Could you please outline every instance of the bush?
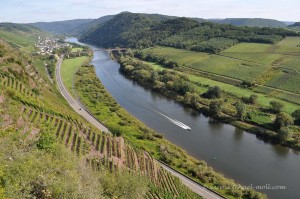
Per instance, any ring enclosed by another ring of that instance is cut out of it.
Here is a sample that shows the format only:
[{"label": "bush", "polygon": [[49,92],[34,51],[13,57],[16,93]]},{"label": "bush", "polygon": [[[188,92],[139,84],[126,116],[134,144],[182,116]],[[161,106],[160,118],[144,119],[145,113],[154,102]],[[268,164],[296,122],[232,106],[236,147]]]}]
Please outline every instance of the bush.
[{"label": "bush", "polygon": [[255,105],[253,104],[257,104],[258,100],[258,96],[254,94],[252,95],[248,98],[242,97],[244,98],[242,98],[245,103],[251,104]]},{"label": "bush", "polygon": [[41,135],[37,141],[36,145],[38,149],[42,150],[51,151],[52,151],[55,146],[56,138],[52,133],[48,132],[42,132]]},{"label": "bush", "polygon": [[270,104],[272,111],[276,112],[274,113],[278,113],[285,107],[283,106],[285,105],[280,102],[275,101],[271,101]]},{"label": "bush", "polygon": [[281,142],[282,140],[283,142],[287,141],[287,140],[290,136],[290,132],[288,128],[283,128],[278,132],[278,136]]},{"label": "bush", "polygon": [[210,99],[214,99],[221,98],[222,92],[222,90],[217,86],[213,87],[210,87],[208,91],[202,94],[203,97]]},{"label": "bush", "polygon": [[277,128],[281,129],[282,127],[286,127],[286,126],[294,124],[293,123],[293,119],[289,114],[282,112],[280,112],[276,117],[274,124],[275,128]]},{"label": "bush", "polygon": [[292,113],[292,115],[295,119],[295,123],[299,125],[300,125],[300,109],[297,110]]},{"label": "bush", "polygon": [[222,106],[223,105],[223,101],[212,101],[209,105],[209,110],[211,114],[219,116],[217,115],[220,115]]}]

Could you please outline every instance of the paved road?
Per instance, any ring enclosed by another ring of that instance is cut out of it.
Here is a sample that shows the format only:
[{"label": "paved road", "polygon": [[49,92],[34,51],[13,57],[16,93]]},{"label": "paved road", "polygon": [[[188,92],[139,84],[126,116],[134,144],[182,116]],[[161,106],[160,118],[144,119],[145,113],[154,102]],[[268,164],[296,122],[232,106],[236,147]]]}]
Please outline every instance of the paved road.
[{"label": "paved road", "polygon": [[184,184],[188,187],[194,192],[206,199],[223,199],[223,197],[218,195],[205,187],[204,187],[196,182],[192,181],[192,180],[185,176],[173,169],[163,163],[159,162],[162,167],[163,168],[167,171],[168,171],[173,175],[179,178],[182,182]]},{"label": "paved road", "polygon": [[108,132],[108,129],[96,119],[81,105],[73,98],[64,85],[61,77],[61,73],[60,71],[63,60],[63,56],[62,55],[58,61],[56,69],[56,81],[59,89],[61,93],[73,109],[79,114],[83,117],[89,122],[93,125],[100,130],[104,132]]},{"label": "paved road", "polygon": [[[106,132],[108,132],[108,130],[101,122],[96,119],[87,111],[86,111],[84,107],[73,98],[67,90],[64,85],[61,77],[60,70],[62,64],[63,58],[63,56],[61,56],[57,64],[56,71],[56,79],[58,87],[61,93],[73,109],[82,116],[89,122],[100,130]],[[218,195],[206,188],[190,179],[178,172],[164,164],[158,161],[158,162],[162,167],[163,168],[168,171],[173,175],[179,178],[182,182],[184,184],[196,193],[206,199],[220,199],[224,198]]]}]

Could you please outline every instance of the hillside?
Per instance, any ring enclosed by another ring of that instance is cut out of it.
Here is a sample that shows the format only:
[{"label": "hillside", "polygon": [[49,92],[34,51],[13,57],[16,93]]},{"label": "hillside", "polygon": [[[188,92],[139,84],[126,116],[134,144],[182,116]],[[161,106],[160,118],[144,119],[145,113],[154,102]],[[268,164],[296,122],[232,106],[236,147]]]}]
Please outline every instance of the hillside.
[{"label": "hillside", "polygon": [[42,31],[32,26],[28,25],[21,24],[5,23],[0,23],[0,38],[5,41],[9,43],[13,46],[19,48],[23,50],[28,51],[32,50],[33,48],[34,43],[37,41],[39,36],[43,34],[44,35],[46,34],[42,32]]},{"label": "hillside", "polygon": [[85,24],[89,23],[93,21],[93,19],[77,19],[73,20],[62,21],[50,22],[40,22],[28,24],[45,31],[52,33],[59,34],[65,35],[63,34],[72,34],[76,33],[78,29],[77,28]]},{"label": "hillside", "polygon": [[227,19],[215,20],[211,20],[211,21],[222,24],[229,24],[237,26],[241,26],[258,27],[262,27],[279,28],[283,28],[287,26],[284,22],[279,21],[271,19],[255,18],[225,18]]},{"label": "hillside", "polygon": [[[0,177],[1,181],[0,188],[0,197],[9,198],[115,198],[164,198],[168,196],[186,198],[200,198],[180,183],[180,181],[162,169],[148,153],[132,147],[123,138],[100,132],[88,123],[70,108],[56,87],[48,78],[44,66],[44,62],[55,61],[49,56],[32,55],[11,46],[0,38],[0,152]],[[128,170],[132,172],[141,172],[143,175],[132,175]],[[11,32],[12,37],[17,37]]]},{"label": "hillside", "polygon": [[112,47],[117,46],[121,47],[142,48],[149,47],[157,45],[161,45],[179,48],[189,49],[197,51],[202,51],[212,53],[217,53],[240,42],[276,43],[288,35],[297,35],[295,32],[282,29],[261,28],[253,27],[240,27],[224,24],[216,24],[208,22],[199,23],[198,21],[188,18],[177,18],[160,21],[147,15],[130,13],[126,12],[115,16],[113,19],[103,25],[89,31],[81,36],[81,41],[90,42],[107,47]]},{"label": "hillside", "polygon": [[[108,15],[95,19],[79,19],[62,21],[50,22],[40,22],[28,24],[45,31],[50,32],[55,34],[70,35],[78,35],[86,33],[86,32],[104,24],[113,18],[116,15]],[[154,20],[161,21],[169,19],[178,18],[174,16],[169,16],[157,14],[142,14],[142,13],[139,15],[147,17]],[[129,13],[127,12],[122,12],[125,13]]]}]

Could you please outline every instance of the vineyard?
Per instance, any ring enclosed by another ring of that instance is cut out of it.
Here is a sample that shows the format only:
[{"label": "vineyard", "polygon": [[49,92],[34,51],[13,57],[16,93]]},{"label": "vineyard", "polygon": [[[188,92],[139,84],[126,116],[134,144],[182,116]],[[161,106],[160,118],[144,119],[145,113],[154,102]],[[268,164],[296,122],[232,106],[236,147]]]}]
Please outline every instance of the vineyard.
[{"label": "vineyard", "polygon": [[[26,98],[34,99],[40,101],[38,95],[28,88],[28,86],[13,76],[2,72],[0,76],[0,86],[16,92],[24,97],[23,104],[19,111],[17,118],[16,125],[20,134],[21,138],[25,141],[35,140],[39,137],[40,133],[51,127],[51,130],[58,140],[94,169],[99,171],[102,166],[114,173],[118,173],[126,171],[146,177],[149,181],[149,190],[146,196],[148,198],[195,198],[199,197],[187,188],[176,178],[172,176],[161,167],[150,155],[143,151],[134,148],[127,144],[122,137],[116,137],[109,133],[104,133],[99,131],[78,119],[74,119],[62,114],[57,114],[43,110],[32,104],[26,102]],[[34,79],[39,80],[38,75]]]},{"label": "vineyard", "polygon": [[23,119],[29,122],[20,131],[25,140],[34,138],[38,133],[35,128],[30,128],[28,124],[35,124],[39,126],[42,124],[48,126],[53,126],[56,137],[68,148],[79,156],[84,158],[88,164],[94,169],[98,170],[102,167],[109,168],[111,172],[120,172],[124,170],[146,176],[151,182],[153,186],[149,193],[147,194],[147,198],[167,198],[165,197],[175,198],[196,197],[196,195],[189,192],[187,188],[183,186],[179,180],[163,169],[160,166],[150,155],[143,151],[132,148],[130,145],[126,144],[123,138],[119,137],[115,137],[110,134],[101,132],[93,128],[74,121],[69,121],[51,114],[39,111],[27,106],[23,106],[22,110],[20,111]]}]

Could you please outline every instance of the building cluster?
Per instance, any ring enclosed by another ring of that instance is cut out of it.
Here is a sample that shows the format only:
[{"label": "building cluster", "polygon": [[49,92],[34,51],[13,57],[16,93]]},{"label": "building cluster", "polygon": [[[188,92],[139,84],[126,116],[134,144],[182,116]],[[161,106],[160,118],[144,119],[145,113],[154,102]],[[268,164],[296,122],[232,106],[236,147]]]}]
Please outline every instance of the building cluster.
[{"label": "building cluster", "polygon": [[38,54],[46,55],[47,54],[52,54],[54,50],[54,49],[58,49],[66,47],[70,47],[70,44],[66,43],[58,43],[59,39],[55,38],[45,38],[39,37],[38,41],[35,45],[39,50]]}]

